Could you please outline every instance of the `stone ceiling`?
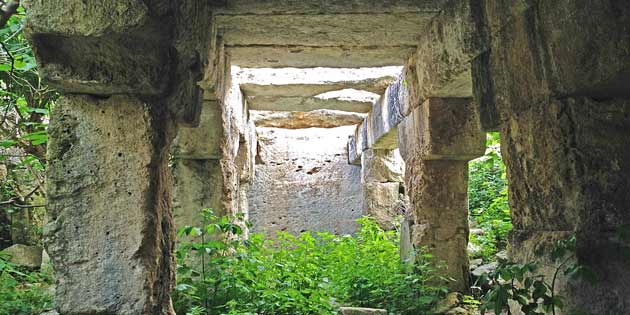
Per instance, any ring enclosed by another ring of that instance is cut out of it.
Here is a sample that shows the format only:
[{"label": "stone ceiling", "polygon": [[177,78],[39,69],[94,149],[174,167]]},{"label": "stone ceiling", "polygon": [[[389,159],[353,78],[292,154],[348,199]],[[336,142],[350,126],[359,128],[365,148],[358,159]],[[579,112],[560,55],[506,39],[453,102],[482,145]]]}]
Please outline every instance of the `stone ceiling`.
[{"label": "stone ceiling", "polygon": [[244,67],[299,67],[303,68],[320,67],[376,67],[392,65],[402,65],[418,43],[418,36],[440,9],[443,0],[402,0],[394,1],[358,0],[324,0],[316,1],[280,0],[276,1],[230,0],[214,4],[214,26],[222,38],[233,65]]}]

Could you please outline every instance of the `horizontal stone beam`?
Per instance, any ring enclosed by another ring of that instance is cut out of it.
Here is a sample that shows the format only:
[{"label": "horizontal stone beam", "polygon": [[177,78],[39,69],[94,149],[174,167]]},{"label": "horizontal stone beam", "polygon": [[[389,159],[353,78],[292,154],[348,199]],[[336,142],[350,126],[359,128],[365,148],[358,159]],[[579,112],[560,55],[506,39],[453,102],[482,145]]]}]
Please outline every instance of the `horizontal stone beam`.
[{"label": "horizontal stone beam", "polygon": [[250,113],[250,119],[254,122],[257,127],[270,127],[291,129],[314,128],[332,128],[341,126],[354,125],[361,123],[366,116],[365,114],[332,110],[318,110],[306,112],[284,112],[258,111],[252,110]]},{"label": "horizontal stone beam", "polygon": [[270,15],[216,15],[214,21],[217,25],[219,33],[223,38],[227,46],[238,45],[297,45],[321,47],[334,46],[338,47],[347,46],[398,46],[405,45],[412,46],[417,45],[417,37],[435,15],[435,13],[372,13],[368,14],[321,14],[313,15],[291,14],[282,15],[278,14]]},{"label": "horizontal stone beam", "polygon": [[443,0],[396,0],[392,1],[368,0],[355,1],[339,0],[311,1],[278,0],[272,1],[235,0],[228,1],[213,1],[213,13],[221,15],[246,14],[254,15],[285,14],[316,14],[345,13],[349,14],[356,13],[381,13],[438,12],[441,8]]},{"label": "horizontal stone beam", "polygon": [[331,99],[327,99],[312,97],[272,97],[261,96],[257,97],[249,97],[247,98],[250,110],[281,111],[299,111],[304,112],[323,109],[351,112],[365,113],[369,112],[372,106],[372,102],[364,100],[359,101],[355,100],[350,100],[335,98]]},{"label": "horizontal stone beam", "polygon": [[397,127],[404,117],[403,109],[406,101],[406,91],[402,75],[398,81],[389,86],[378,102],[375,102],[369,115],[366,119],[367,125],[367,140],[369,148],[378,149],[388,149],[390,150],[398,148],[397,133]]},{"label": "horizontal stone beam", "polygon": [[349,68],[326,68],[304,69],[289,68],[283,69],[243,69],[237,73],[235,78],[240,84],[242,91],[248,96],[313,96],[327,92],[345,89],[363,90],[375,93],[382,94],[389,85],[395,81],[402,68],[394,66],[392,67],[370,68],[355,69]]},{"label": "horizontal stone beam", "polygon": [[410,45],[388,46],[356,46],[352,47],[344,46],[315,47],[309,46],[283,45],[232,45],[225,48],[227,52],[231,57],[232,64],[246,68],[275,68],[292,67],[303,68],[326,67],[348,67],[352,68],[367,67],[400,66],[404,64],[416,48]]}]

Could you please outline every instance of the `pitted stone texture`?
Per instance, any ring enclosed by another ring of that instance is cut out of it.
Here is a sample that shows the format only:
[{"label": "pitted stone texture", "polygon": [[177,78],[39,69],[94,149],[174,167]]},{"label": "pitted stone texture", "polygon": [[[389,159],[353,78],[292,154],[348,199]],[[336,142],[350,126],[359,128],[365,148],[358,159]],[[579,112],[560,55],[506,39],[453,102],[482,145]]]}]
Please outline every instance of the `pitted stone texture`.
[{"label": "pitted stone texture", "polygon": [[331,110],[318,110],[307,112],[281,112],[259,111],[250,111],[251,118],[257,127],[269,127],[291,129],[300,129],[316,127],[317,128],[332,128],[350,125],[355,125],[359,123],[364,119],[366,115],[357,113]]},{"label": "pitted stone texture", "polygon": [[61,314],[172,314],[169,294],[174,283],[174,262],[171,255],[174,236],[172,225],[167,147],[172,137],[172,122],[164,115],[137,99],[118,96],[102,99],[85,96],[66,96],[57,103],[51,116],[47,177],[48,206],[50,221],[45,228],[47,250],[52,260],[57,278],[56,293],[56,306]]},{"label": "pitted stone texture", "polygon": [[178,134],[174,142],[174,152],[177,157],[185,159],[219,159],[222,153],[221,148],[224,138],[224,132],[222,121],[222,112],[220,103],[216,101],[205,101],[201,113],[200,121],[198,127],[183,127],[179,129]]},{"label": "pitted stone texture", "polygon": [[383,150],[369,149],[364,151],[361,157],[362,173],[363,182],[387,183],[388,182],[404,182],[404,162],[398,150]]},{"label": "pitted stone texture", "polygon": [[187,226],[199,226],[203,223],[199,212],[204,208],[209,208],[213,209],[216,215],[221,216],[226,214],[226,210],[222,202],[223,184],[223,177],[221,173],[221,166],[219,160],[203,159],[181,159],[172,167],[173,177],[173,218],[177,229]]},{"label": "pitted stone texture", "polygon": [[375,182],[364,183],[364,215],[374,218],[381,228],[388,230],[394,229],[398,222],[396,222],[398,216],[402,214],[402,209],[404,208],[403,201],[400,195],[400,186],[403,183],[395,182],[387,182],[383,183]]},{"label": "pitted stone texture", "polygon": [[354,232],[357,226],[355,220],[362,215],[363,200],[361,180],[361,168],[347,163],[346,141],[348,136],[354,131],[352,125],[328,129],[317,128],[294,130],[271,128],[258,128],[259,157],[257,155],[256,174],[249,193],[250,217],[255,231],[265,231],[271,233],[278,231],[287,231],[293,233],[304,231],[328,231],[341,234]]},{"label": "pitted stone texture", "polygon": [[312,96],[327,92],[346,89],[364,90],[379,94],[383,93],[390,84],[395,81],[397,76],[401,72],[401,67],[383,67],[381,68],[364,68],[360,69],[340,68],[325,68],[303,69],[294,68],[276,69],[243,69],[237,73],[235,78],[240,84],[242,90],[248,96],[297,96],[301,97]]},{"label": "pitted stone texture", "polygon": [[422,106],[415,109],[410,115],[405,118],[398,128],[398,141],[401,154],[405,159],[409,159],[416,155],[420,155],[422,159],[429,160],[439,159],[454,160],[470,160],[483,155],[485,150],[485,135],[481,129],[476,106],[467,98],[450,98],[446,99],[430,98],[424,102]]},{"label": "pitted stone texture", "polygon": [[216,2],[212,10],[218,14],[226,15],[241,14],[261,15],[278,14],[324,14],[355,13],[359,12],[368,13],[375,13],[438,12],[441,8],[443,1],[439,0],[400,0],[390,1],[368,0],[335,0],[313,1],[302,1],[296,2],[292,0],[259,1],[249,0],[233,0],[228,3]]},{"label": "pitted stone texture", "polygon": [[417,84],[418,89],[415,96],[419,97],[417,104],[430,97],[472,97],[471,60],[484,50],[486,44],[479,23],[481,17],[479,11],[480,1],[468,0],[464,1],[455,0],[446,2],[443,10],[430,24],[420,36],[418,49],[416,55],[411,60],[414,73],[418,76],[411,81]]},{"label": "pitted stone texture", "polygon": [[468,182],[468,169],[466,161],[451,161],[439,160],[423,161],[417,157],[406,162],[405,182],[410,200],[409,216],[410,220],[410,239],[415,248],[425,247],[435,258],[437,264],[444,263],[444,268],[438,271],[445,276],[456,280],[447,284],[454,291],[465,292],[468,288],[468,258],[466,250],[468,239],[468,200],[467,196]]}]

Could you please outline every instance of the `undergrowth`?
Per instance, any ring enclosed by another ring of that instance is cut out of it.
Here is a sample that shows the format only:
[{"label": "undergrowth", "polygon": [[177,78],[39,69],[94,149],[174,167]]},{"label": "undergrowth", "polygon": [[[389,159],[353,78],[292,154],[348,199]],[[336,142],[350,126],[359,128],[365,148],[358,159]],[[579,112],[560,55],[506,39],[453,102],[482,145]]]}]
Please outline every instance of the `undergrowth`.
[{"label": "undergrowth", "polygon": [[430,310],[439,297],[446,292],[445,288],[434,284],[443,282],[434,275],[430,254],[418,253],[414,263],[401,262],[398,250],[399,234],[395,231],[384,231],[370,218],[359,219],[360,228],[354,236],[349,235],[339,236],[328,233],[314,233],[306,232],[296,236],[286,233],[279,233],[273,240],[260,234],[252,234],[245,242],[238,237],[243,233],[240,225],[227,217],[219,218],[206,209],[202,212],[206,223],[205,227],[185,227],[179,234],[195,240],[181,245],[177,253],[178,265],[178,282],[173,299],[177,314],[261,314],[287,315],[310,314],[316,315],[335,314],[337,306],[373,307],[386,309],[392,314],[430,314]]},{"label": "undergrowth", "polygon": [[21,270],[11,263],[7,261],[5,257],[0,256],[0,315],[26,315],[39,314],[52,307],[52,295],[48,289],[52,284],[52,276],[45,272],[33,272],[25,270]]}]

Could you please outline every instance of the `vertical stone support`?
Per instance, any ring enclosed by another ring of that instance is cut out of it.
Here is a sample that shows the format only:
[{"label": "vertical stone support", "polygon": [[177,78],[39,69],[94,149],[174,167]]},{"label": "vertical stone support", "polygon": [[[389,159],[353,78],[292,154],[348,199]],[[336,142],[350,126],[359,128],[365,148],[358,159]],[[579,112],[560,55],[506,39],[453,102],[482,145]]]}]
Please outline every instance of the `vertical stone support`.
[{"label": "vertical stone support", "polygon": [[405,180],[410,203],[410,207],[406,216],[405,228],[409,233],[401,243],[409,244],[416,249],[424,248],[434,255],[439,265],[443,262],[442,275],[454,279],[449,283],[450,289],[462,292],[467,291],[469,286],[467,247],[468,237],[468,174],[467,161],[483,154],[485,137],[480,127],[474,104],[468,98],[429,98],[422,105],[411,112],[398,127],[398,140],[401,153],[406,165]]},{"label": "vertical stone support", "polygon": [[630,74],[630,61],[626,48],[629,44],[630,3],[622,2],[563,0],[513,4],[486,0],[484,7],[491,43],[488,55],[475,61],[486,71],[475,73],[476,80],[482,83],[482,94],[494,108],[502,138],[503,153],[510,187],[510,203],[514,228],[511,244],[510,257],[517,262],[538,261],[543,264],[542,272],[550,279],[558,266],[549,259],[555,242],[576,234],[575,262],[592,270],[599,280],[595,285],[583,279],[566,279],[561,271],[556,287],[558,294],[564,296],[565,314],[624,314],[630,311],[630,276],[627,271],[630,264],[628,228],[630,224],[630,176]]},{"label": "vertical stone support", "polygon": [[85,315],[94,314],[173,314],[169,295],[174,283],[174,266],[171,254],[174,237],[172,226],[168,158],[168,149],[173,133],[173,123],[167,114],[136,98],[124,96],[113,96],[105,99],[88,96],[65,96],[55,107],[51,116],[47,189],[50,222],[45,229],[45,237],[56,275],[56,306],[61,314]]},{"label": "vertical stone support", "polygon": [[401,197],[401,185],[403,185],[403,172],[404,164],[398,150],[376,149],[368,149],[361,154],[361,180],[363,185],[364,205],[363,209],[365,214],[374,218],[383,229],[394,229],[396,215],[399,215],[404,207],[404,197]]}]

